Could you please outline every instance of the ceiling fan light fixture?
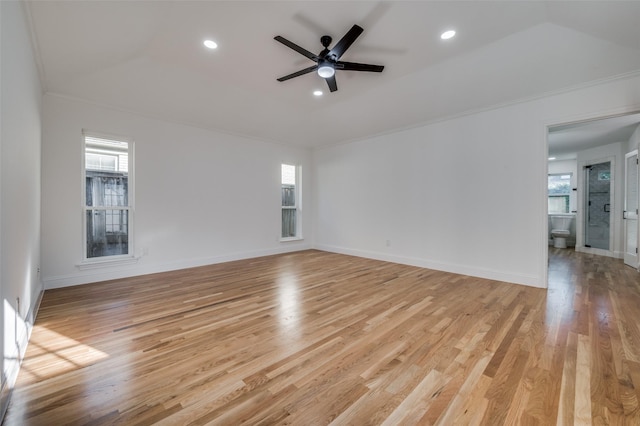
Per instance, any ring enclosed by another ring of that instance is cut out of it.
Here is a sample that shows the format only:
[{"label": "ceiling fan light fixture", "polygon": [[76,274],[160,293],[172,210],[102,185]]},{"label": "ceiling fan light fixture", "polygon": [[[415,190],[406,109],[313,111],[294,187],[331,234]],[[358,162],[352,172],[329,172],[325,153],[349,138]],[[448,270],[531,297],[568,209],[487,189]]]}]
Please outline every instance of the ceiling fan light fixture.
[{"label": "ceiling fan light fixture", "polygon": [[208,39],[203,42],[204,46],[210,49],[215,49],[218,47],[217,43],[212,40],[211,40]]},{"label": "ceiling fan light fixture", "polygon": [[280,82],[286,81],[315,71],[319,76],[325,80],[331,93],[338,90],[335,75],[337,69],[344,71],[355,71],[380,72],[384,69],[383,65],[364,64],[360,63],[339,61],[345,52],[355,41],[364,30],[357,25],[353,25],[351,29],[338,41],[333,48],[329,49],[332,40],[331,37],[326,35],[321,37],[321,43],[324,48],[319,54],[315,54],[280,36],[275,36],[274,39],[309,59],[316,64],[276,79]]},{"label": "ceiling fan light fixture", "polygon": [[322,64],[324,65],[319,66],[317,70],[318,75],[323,78],[328,78],[333,77],[335,73],[335,69],[331,66],[327,64]]},{"label": "ceiling fan light fixture", "polygon": [[454,37],[456,33],[454,30],[449,30],[444,32],[443,32],[440,37],[442,40],[446,40],[450,39]]}]

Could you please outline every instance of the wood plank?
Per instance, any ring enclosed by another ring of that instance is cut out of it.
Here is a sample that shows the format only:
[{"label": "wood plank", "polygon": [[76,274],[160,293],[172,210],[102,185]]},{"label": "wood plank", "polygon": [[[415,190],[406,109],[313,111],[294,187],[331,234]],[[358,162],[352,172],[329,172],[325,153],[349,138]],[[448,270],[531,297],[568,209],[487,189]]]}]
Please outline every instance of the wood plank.
[{"label": "wood plank", "polygon": [[576,424],[587,425],[592,424],[591,377],[591,346],[589,337],[581,334],[578,338],[576,370],[576,387],[574,416]]}]

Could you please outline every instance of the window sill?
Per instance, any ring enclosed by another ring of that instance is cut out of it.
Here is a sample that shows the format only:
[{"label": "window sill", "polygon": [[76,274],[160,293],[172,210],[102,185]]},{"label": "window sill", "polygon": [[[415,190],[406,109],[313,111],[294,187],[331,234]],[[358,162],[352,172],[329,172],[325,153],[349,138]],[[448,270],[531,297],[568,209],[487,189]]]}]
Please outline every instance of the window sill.
[{"label": "window sill", "polygon": [[87,270],[107,267],[124,265],[133,264],[137,263],[140,257],[120,257],[122,258],[111,259],[87,260],[75,265],[79,270]]},{"label": "window sill", "polygon": [[300,236],[301,237],[294,237],[280,238],[280,242],[287,242],[296,241],[300,241],[304,240],[304,238]]}]

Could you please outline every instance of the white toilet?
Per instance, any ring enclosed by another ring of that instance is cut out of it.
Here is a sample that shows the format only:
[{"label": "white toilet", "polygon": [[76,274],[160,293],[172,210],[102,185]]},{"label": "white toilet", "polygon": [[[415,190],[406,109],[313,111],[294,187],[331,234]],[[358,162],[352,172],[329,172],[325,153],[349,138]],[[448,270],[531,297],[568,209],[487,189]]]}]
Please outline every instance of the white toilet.
[{"label": "white toilet", "polygon": [[556,248],[567,248],[566,240],[570,235],[570,228],[573,217],[571,216],[551,216],[551,235],[553,239],[553,246]]}]

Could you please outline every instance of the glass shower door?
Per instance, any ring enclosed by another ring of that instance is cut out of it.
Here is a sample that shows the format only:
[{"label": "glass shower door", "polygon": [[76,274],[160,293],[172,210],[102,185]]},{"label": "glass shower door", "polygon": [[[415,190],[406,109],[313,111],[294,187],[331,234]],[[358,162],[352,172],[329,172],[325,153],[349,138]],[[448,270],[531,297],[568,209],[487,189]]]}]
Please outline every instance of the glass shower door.
[{"label": "glass shower door", "polygon": [[585,234],[585,247],[596,248],[606,250],[610,250],[610,222],[611,202],[610,198],[611,166],[610,162],[595,164],[585,167],[586,173],[586,209]]}]

